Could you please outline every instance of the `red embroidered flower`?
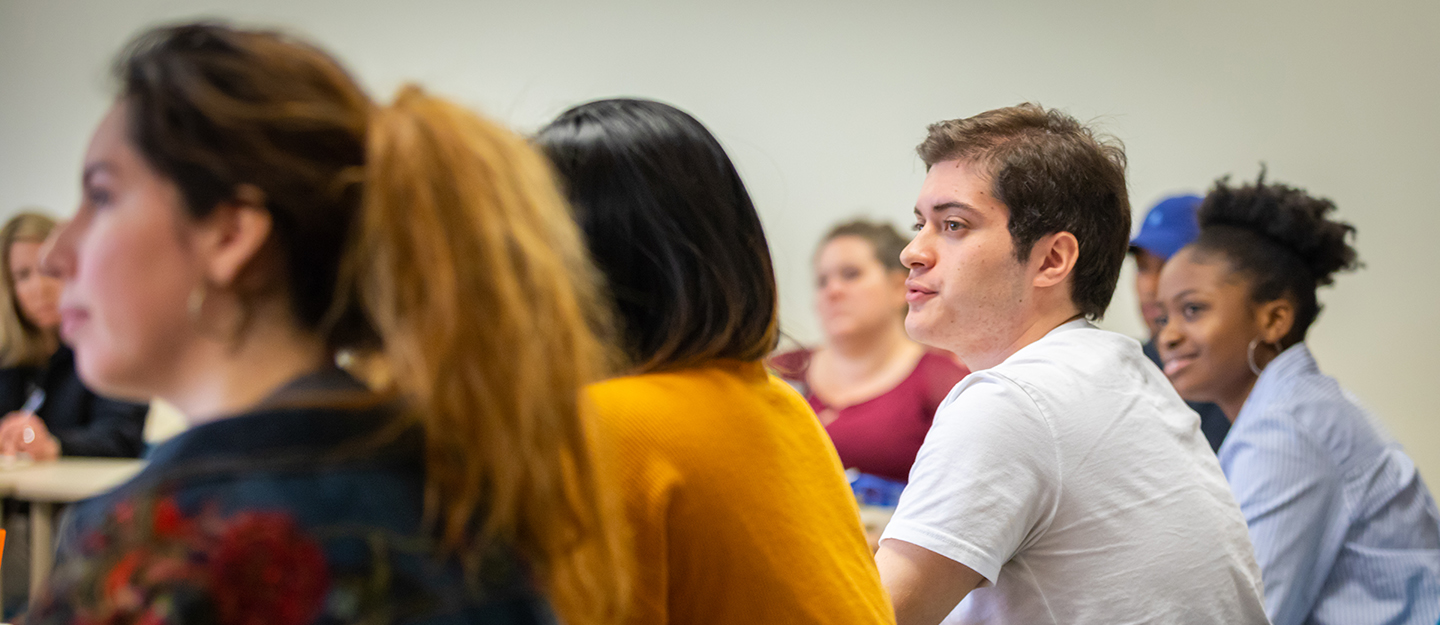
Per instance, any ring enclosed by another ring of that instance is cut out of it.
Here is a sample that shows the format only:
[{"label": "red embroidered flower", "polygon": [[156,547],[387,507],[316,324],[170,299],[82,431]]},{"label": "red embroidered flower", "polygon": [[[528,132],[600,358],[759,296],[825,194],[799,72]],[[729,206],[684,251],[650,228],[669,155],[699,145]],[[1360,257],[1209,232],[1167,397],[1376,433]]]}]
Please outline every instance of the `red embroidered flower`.
[{"label": "red embroidered flower", "polygon": [[115,597],[121,590],[130,585],[131,578],[147,554],[143,551],[137,551],[128,552],[106,575],[103,588],[104,596],[108,598]]},{"label": "red embroidered flower", "polygon": [[75,625],[167,625],[200,619],[219,625],[308,625],[320,615],[332,582],[321,546],[301,529],[291,516],[282,512],[243,512],[227,518],[214,506],[205,507],[196,517],[186,517],[171,498],[117,505],[115,520],[85,544],[100,547],[55,576],[33,604],[27,623]]},{"label": "red embroidered flower", "polygon": [[159,501],[155,508],[153,518],[153,530],[158,537],[178,537],[185,533],[186,527],[186,522],[178,506],[173,499],[168,497]]},{"label": "red embroidered flower", "polygon": [[247,512],[231,520],[209,560],[210,593],[217,607],[221,625],[304,625],[312,621],[321,609],[330,584],[329,575],[322,551],[317,543],[302,533],[289,516],[275,513]]},{"label": "red embroidered flower", "polygon": [[132,501],[127,500],[121,502],[114,506],[112,513],[114,519],[117,524],[124,525],[130,524],[134,520],[135,506]]}]

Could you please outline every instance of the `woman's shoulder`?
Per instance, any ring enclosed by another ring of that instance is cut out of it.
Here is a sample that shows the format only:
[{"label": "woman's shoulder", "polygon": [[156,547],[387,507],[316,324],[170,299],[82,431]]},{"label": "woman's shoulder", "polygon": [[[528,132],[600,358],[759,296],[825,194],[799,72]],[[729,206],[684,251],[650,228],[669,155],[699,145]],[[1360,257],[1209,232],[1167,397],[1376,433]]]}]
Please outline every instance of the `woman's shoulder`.
[{"label": "woman's shoulder", "polygon": [[335,497],[316,498],[317,494],[333,493],[336,498],[364,493],[364,499],[342,507],[353,510],[368,509],[371,501],[417,498],[422,487],[424,442],[419,427],[406,419],[399,404],[386,397],[375,396],[353,404],[276,406],[197,425],[152,449],[147,466],[125,487],[135,492],[155,491],[180,493],[191,499],[212,499],[234,508],[262,506],[320,510]]},{"label": "woman's shoulder", "polygon": [[[89,502],[77,509],[81,525],[69,529],[51,585],[55,595],[39,602],[39,622],[61,622],[48,618],[78,607],[72,603],[90,595],[76,591],[100,579],[124,581],[129,587],[199,603],[241,598],[242,609],[264,609],[266,601],[282,601],[337,622],[365,621],[366,611],[383,607],[392,611],[390,622],[446,622],[458,616],[513,616],[493,622],[522,623],[547,622],[548,606],[529,578],[528,568],[512,549],[494,548],[485,553],[478,573],[464,567],[458,559],[436,556],[443,551],[419,522],[404,532],[348,508],[343,517],[318,521],[310,514],[279,502],[240,504],[188,497],[193,491],[132,491],[128,496]],[[131,563],[125,573],[102,570],[118,561]],[[183,575],[156,576],[156,571],[173,571],[183,569]],[[419,518],[420,501],[407,502]],[[261,596],[258,589],[280,589]],[[267,581],[252,579],[249,575],[265,575]],[[272,615],[255,614],[260,622]]]},{"label": "woman's shoulder", "polygon": [[640,404],[660,406],[667,409],[675,404],[690,405],[712,399],[724,399],[737,393],[743,395],[746,387],[760,387],[766,384],[769,377],[764,363],[727,360],[716,360],[692,366],[619,376],[590,385],[588,391],[593,399],[604,404],[628,406]]},{"label": "woman's shoulder", "polygon": [[21,377],[32,376],[39,372],[40,368],[32,365],[18,364],[0,367],[0,378]]},{"label": "woman's shoulder", "polygon": [[1332,423],[1350,421],[1363,410],[1353,396],[1346,392],[1335,378],[1322,372],[1307,348],[1302,344],[1291,348],[1266,366],[1237,418],[1237,423],[1247,417],[1256,420],[1283,420],[1300,429],[1312,430]]},{"label": "woman's shoulder", "polygon": [[7,412],[20,409],[25,400],[27,381],[34,379],[38,373],[38,368],[25,366],[0,367],[0,410]]},{"label": "woman's shoulder", "polygon": [[1265,382],[1263,389],[1258,382],[1226,437],[1262,446],[1279,445],[1307,449],[1337,466],[1352,466],[1384,453],[1394,442],[1375,417],[1359,398],[1349,392],[1334,378],[1320,371],[1311,360],[1303,367],[1291,367]]},{"label": "woman's shoulder", "polygon": [[[262,560],[253,564],[328,575],[329,596],[322,602],[326,609],[385,604],[393,606],[444,606],[444,614],[418,613],[392,622],[425,621],[445,615],[515,614],[516,609],[532,610],[536,620],[501,620],[496,622],[542,622],[549,609],[534,587],[523,561],[511,551],[486,552],[479,595],[463,563],[435,555],[441,552],[424,519],[423,436],[403,419],[398,405],[378,397],[373,405],[280,406],[195,427],[156,448],[146,469],[115,491],[78,505],[62,532],[61,556],[84,582],[84,568],[136,552],[144,554],[190,552],[186,562],[221,562],[226,570],[247,571],[249,553]],[[173,540],[170,551],[152,549],[146,541]],[[355,614],[336,613],[338,621],[358,621]],[[196,572],[196,579],[205,579],[208,569]]]},{"label": "woman's shoulder", "polygon": [[792,423],[811,424],[815,418],[808,405],[786,382],[770,374],[762,362],[715,361],[701,366],[615,378],[589,386],[589,394],[601,422],[608,432],[626,438],[647,441],[646,445],[661,448],[689,449],[696,440],[729,440],[765,430],[790,427]]}]

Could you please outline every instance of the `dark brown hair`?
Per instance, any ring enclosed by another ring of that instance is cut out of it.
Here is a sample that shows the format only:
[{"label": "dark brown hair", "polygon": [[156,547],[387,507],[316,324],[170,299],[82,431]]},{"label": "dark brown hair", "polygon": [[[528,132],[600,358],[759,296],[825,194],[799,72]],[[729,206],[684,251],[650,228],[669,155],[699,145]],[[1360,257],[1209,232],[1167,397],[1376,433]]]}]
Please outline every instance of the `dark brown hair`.
[{"label": "dark brown hair", "polygon": [[537,134],[536,143],[550,157],[561,174],[595,262],[601,267],[615,302],[623,332],[622,344],[633,373],[681,368],[718,358],[756,361],[774,349],[778,337],[777,289],[769,250],[760,219],[737,170],[715,137],[694,117],[670,105],[648,100],[615,99],[587,103],[566,111]]},{"label": "dark brown hair", "polygon": [[909,242],[891,223],[871,221],[863,218],[840,223],[834,226],[822,239],[817,249],[817,254],[831,241],[839,237],[850,236],[862,239],[871,246],[877,260],[887,272],[892,271],[908,272],[908,268],[900,259],[900,254]]},{"label": "dark brown hair", "polygon": [[969,118],[938,122],[928,127],[928,136],[916,149],[928,168],[942,161],[957,160],[976,164],[991,181],[992,192],[1009,210],[1009,228],[1019,261],[1025,262],[1037,240],[1052,233],[1069,232],[1079,241],[1079,255],[1073,273],[1071,298],[1081,313],[1090,319],[1101,319],[1112,298],[1127,250],[1131,219],[1125,177],[1126,159],[1122,145],[1115,138],[1100,136],[1065,113],[1026,102],[1016,106],[988,111]]},{"label": "dark brown hair", "polygon": [[145,32],[116,63],[132,141],[149,165],[178,186],[191,217],[202,218],[246,184],[261,190],[274,227],[268,250],[279,262],[251,264],[271,286],[283,286],[299,323],[334,347],[373,347],[425,434],[426,511],[445,550],[468,561],[497,542],[512,545],[526,557],[567,623],[615,623],[624,605],[623,539],[600,490],[581,394],[584,385],[600,377],[604,350],[592,331],[603,307],[597,279],[548,164],[524,139],[459,107],[407,85],[389,106],[377,107],[333,58],[309,45],[274,32],[242,30],[214,24],[185,24]]},{"label": "dark brown hair", "polygon": [[345,244],[359,211],[366,160],[366,132],[374,105],[353,79],[323,51],[278,33],[235,30],[216,25],[196,24],[154,30],[137,39],[116,62],[115,72],[122,82],[121,96],[128,106],[129,135],[152,168],[177,185],[193,218],[205,218],[222,202],[233,198],[237,185],[250,184],[262,190],[273,221],[273,242],[285,259],[285,275],[271,280],[286,286],[294,314],[304,328],[322,333],[333,348],[377,337],[357,308],[327,320],[336,299],[335,286]]}]

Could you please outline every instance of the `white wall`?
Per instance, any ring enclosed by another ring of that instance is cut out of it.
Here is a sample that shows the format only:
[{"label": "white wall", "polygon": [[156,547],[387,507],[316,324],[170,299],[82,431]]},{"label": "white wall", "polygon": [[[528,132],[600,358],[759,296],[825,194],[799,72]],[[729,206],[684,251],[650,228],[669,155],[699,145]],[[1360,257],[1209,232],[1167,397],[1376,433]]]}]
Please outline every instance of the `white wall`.
[{"label": "white wall", "polygon": [[[1371,404],[1435,483],[1440,486],[1440,426],[1429,386],[1440,372],[1440,292],[1430,251],[1440,223],[1434,172],[1440,171],[1440,4],[1426,0],[1355,2],[984,2],[940,1],[894,6],[857,2],[730,2],[684,7],[665,2],[396,2],[0,0],[0,215],[32,203],[68,213],[76,200],[78,165],[87,135],[109,102],[108,61],[135,31],[157,20],[209,15],[282,26],[309,35],[336,53],[380,96],[411,78],[528,131],[581,100],[634,94],[667,100],[691,111],[720,136],[745,175],[769,232],[781,282],[784,325],[793,336],[814,340],[807,264],[815,239],[835,220],[864,213],[905,223],[924,171],[912,152],[927,123],[1032,99],[1099,122],[1129,146],[1131,191],[1138,213],[1170,190],[1202,190],[1219,174],[1251,179],[1265,161],[1273,177],[1330,197],[1359,229],[1358,248],[1369,267],[1321,294],[1326,307],[1310,341],[1323,367]],[[1126,274],[1107,324],[1132,335],[1141,332]]]}]

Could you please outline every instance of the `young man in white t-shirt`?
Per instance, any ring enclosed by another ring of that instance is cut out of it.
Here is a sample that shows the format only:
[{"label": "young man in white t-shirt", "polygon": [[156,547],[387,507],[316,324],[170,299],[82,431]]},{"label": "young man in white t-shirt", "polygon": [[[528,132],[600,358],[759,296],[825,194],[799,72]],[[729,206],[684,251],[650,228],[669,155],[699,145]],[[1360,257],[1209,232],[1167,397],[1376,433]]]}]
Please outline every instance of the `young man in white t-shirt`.
[{"label": "young man in white t-shirt", "polygon": [[1127,249],[1130,223],[1123,148],[1100,139],[1064,113],[1026,104],[932,125],[919,150],[928,172],[915,210],[917,235],[901,256],[909,268],[907,329],[915,339],[955,352],[972,370],[941,405],[876,557],[883,581],[892,594],[900,625],[941,623],[1266,623],[1260,578],[1241,514],[1193,413],[1132,339],[1097,329],[1086,320],[1102,316],[1113,294]]}]

